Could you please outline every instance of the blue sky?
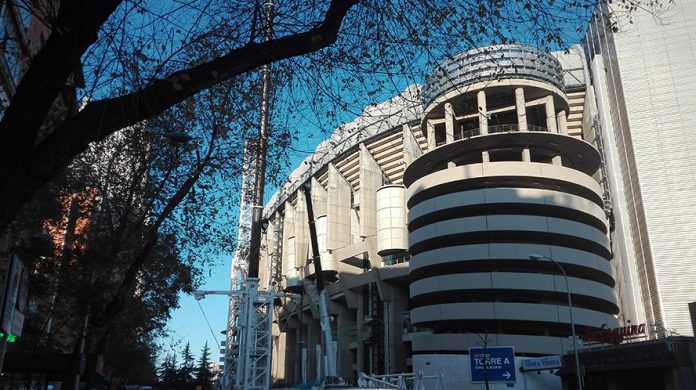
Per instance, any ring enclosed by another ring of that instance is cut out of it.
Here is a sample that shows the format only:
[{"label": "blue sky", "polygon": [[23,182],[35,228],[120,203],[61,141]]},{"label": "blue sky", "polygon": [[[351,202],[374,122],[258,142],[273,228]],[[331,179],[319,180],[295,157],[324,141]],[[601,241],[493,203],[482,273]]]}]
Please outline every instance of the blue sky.
[{"label": "blue sky", "polygon": [[[218,362],[220,355],[219,343],[226,337],[219,333],[226,328],[228,309],[228,297],[221,295],[209,295],[197,302],[191,294],[180,294],[180,307],[172,312],[172,317],[168,323],[167,336],[158,340],[160,347],[158,354],[158,362],[162,362],[168,354],[176,354],[178,361],[186,342],[190,343],[191,350],[197,361],[206,342],[211,349],[211,362]],[[233,253],[220,253],[207,264],[213,264],[204,271],[210,275],[198,289],[202,290],[230,290],[230,269]],[[287,171],[284,175],[285,178],[325,137],[321,136],[308,137],[304,136],[292,146],[296,151],[291,154]],[[267,183],[264,200],[268,201],[277,188]],[[345,120],[352,120],[352,115],[346,115]],[[312,132],[316,134],[321,132],[315,128]],[[309,128],[298,125],[298,128]]]},{"label": "blue sky", "polygon": [[[174,311],[168,326],[168,337],[160,340],[161,348],[158,355],[160,362],[167,354],[174,353],[179,354],[186,342],[190,343],[191,350],[197,360],[206,341],[211,349],[211,360],[217,362],[219,355],[219,341],[225,338],[219,333],[226,328],[228,297],[218,295],[210,295],[199,301],[195,300],[192,295],[182,294],[180,298],[180,307]],[[215,262],[216,266],[211,268],[211,275],[199,289],[203,290],[228,290],[230,281],[230,270],[231,254],[220,254]],[[210,329],[206,322],[206,318],[210,322]],[[216,334],[212,334],[211,329]]]}]

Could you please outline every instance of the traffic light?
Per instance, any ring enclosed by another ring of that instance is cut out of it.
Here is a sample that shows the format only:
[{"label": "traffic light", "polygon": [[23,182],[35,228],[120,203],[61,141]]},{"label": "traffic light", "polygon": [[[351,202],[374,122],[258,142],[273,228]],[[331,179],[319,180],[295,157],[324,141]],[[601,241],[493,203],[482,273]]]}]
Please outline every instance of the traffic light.
[{"label": "traffic light", "polygon": [[17,336],[13,334],[5,334],[5,333],[0,331],[0,340],[6,337],[8,343],[12,343],[16,342]]}]

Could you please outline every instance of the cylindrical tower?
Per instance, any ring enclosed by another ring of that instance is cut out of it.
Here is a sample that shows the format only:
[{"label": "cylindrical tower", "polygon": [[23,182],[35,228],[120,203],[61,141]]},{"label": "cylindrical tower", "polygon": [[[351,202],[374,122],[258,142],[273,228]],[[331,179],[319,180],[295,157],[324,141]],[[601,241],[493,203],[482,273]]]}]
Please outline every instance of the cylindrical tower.
[{"label": "cylindrical tower", "polygon": [[[600,162],[598,151],[587,142],[567,135],[566,122],[569,105],[565,94],[561,66],[551,54],[527,46],[505,45],[477,49],[466,52],[437,68],[424,85],[425,112],[421,127],[428,143],[428,151],[408,166],[403,183],[408,187],[411,321],[413,325],[432,329],[432,334],[413,338],[413,356],[453,354],[465,355],[470,347],[480,347],[483,339],[490,346],[513,346],[516,354],[530,356],[568,353],[571,331],[567,294],[570,288],[574,323],[579,334],[588,328],[617,327],[618,308],[610,262],[611,253],[601,187],[595,178]],[[544,256],[546,260],[531,260],[532,253]],[[560,267],[567,273],[568,286]]]},{"label": "cylindrical tower", "polygon": [[408,242],[406,224],[406,216],[405,187],[402,185],[385,185],[376,191],[377,247],[379,256],[386,256],[393,253],[405,252],[408,248]]},{"label": "cylindrical tower", "polygon": [[[320,254],[322,271],[327,275],[329,279],[335,279],[335,273],[337,272],[335,260],[334,262],[331,254],[327,249],[327,215],[321,215],[316,218],[316,222],[317,238]],[[311,274],[315,273],[314,266],[310,264]]]}]

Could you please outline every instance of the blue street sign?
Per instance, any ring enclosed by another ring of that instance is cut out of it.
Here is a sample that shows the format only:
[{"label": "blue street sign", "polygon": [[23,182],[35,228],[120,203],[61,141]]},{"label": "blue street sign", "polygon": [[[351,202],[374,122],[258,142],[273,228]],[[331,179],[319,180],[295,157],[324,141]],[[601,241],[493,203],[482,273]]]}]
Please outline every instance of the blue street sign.
[{"label": "blue street sign", "polygon": [[488,347],[486,348],[469,348],[469,354],[472,378],[472,382],[485,382],[487,377],[488,382],[516,382],[515,372],[514,347]]}]

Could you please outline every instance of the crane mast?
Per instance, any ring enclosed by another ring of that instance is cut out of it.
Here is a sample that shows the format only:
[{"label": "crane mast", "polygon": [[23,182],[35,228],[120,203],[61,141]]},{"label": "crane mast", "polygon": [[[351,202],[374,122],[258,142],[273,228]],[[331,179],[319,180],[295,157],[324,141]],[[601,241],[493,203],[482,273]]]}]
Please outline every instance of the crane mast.
[{"label": "crane mast", "polygon": [[328,302],[324,285],[322,265],[313,210],[310,182],[306,182],[302,187],[305,197],[312,253],[312,260],[316,277],[316,288],[318,296],[318,300],[317,304],[320,315],[320,325],[324,341],[325,349],[325,373],[326,377],[333,378],[337,377],[336,347],[331,332],[330,319],[328,311]]},{"label": "crane mast", "polygon": [[[231,270],[231,279],[224,373],[224,386],[226,390],[261,390],[270,388],[271,347],[273,306],[274,291],[259,291],[259,262],[261,241],[267,146],[270,133],[270,95],[271,69],[270,64],[266,64],[261,69],[262,86],[259,133],[256,139],[245,143],[244,153],[237,251],[232,261]],[[266,0],[264,7],[265,15],[264,40],[269,41],[272,37],[272,25],[274,6],[272,0]]]},{"label": "crane mast", "polygon": [[[264,390],[270,388],[270,381],[273,311],[274,297],[300,298],[294,294],[288,294],[271,290],[259,291],[259,263],[261,244],[266,158],[269,134],[271,66],[267,64],[262,67],[262,86],[259,133],[257,139],[245,143],[244,153],[237,251],[233,259],[231,269],[231,281],[225,363],[224,390]],[[316,278],[316,288],[321,327],[325,346],[325,378],[337,384],[344,381],[337,377],[336,345],[332,337],[326,292],[324,288],[323,275],[311,200],[310,186],[308,182],[303,188],[307,205],[309,227]],[[272,40],[272,25],[274,6],[272,0],[267,0],[264,6],[266,21],[264,32],[264,40]],[[198,294],[218,293],[213,291]]]}]

